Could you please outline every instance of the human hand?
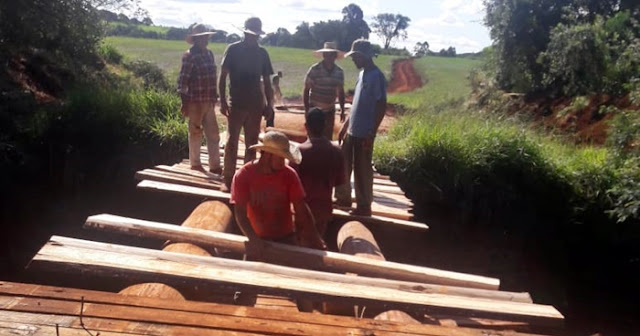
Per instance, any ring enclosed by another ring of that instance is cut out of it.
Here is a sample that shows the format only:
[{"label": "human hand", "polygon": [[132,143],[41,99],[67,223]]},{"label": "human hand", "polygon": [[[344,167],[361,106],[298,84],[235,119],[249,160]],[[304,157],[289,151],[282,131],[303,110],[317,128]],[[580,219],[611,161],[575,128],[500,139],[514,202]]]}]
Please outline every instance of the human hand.
[{"label": "human hand", "polygon": [[221,98],[220,101],[220,111],[223,116],[228,117],[229,115],[229,107],[225,98]]}]

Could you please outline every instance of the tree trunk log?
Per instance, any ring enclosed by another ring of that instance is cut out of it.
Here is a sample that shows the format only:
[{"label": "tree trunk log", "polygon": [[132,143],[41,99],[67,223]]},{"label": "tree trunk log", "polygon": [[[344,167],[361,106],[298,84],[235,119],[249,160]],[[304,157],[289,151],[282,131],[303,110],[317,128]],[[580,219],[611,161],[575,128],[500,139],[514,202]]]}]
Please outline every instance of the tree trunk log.
[{"label": "tree trunk log", "polygon": [[[207,201],[197,206],[182,224],[183,227],[195,228],[214,231],[226,232],[231,228],[232,214],[228,206],[221,202],[217,201]],[[143,283],[130,286],[118,292],[123,295],[180,300],[185,300],[185,296],[181,292],[170,286],[160,283]],[[209,256],[216,255],[215,249],[206,250],[196,245],[187,243],[174,243],[167,241],[162,251],[195,255],[200,256]],[[182,292],[187,292],[184,294],[198,295],[197,288],[192,289],[183,289]]]}]

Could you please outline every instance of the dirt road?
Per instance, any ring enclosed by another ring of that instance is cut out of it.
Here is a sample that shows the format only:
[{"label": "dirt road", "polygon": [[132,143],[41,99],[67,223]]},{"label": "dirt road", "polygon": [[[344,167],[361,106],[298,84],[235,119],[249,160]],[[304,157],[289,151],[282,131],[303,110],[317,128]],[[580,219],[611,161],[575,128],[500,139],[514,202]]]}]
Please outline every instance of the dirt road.
[{"label": "dirt road", "polygon": [[[393,69],[392,79],[388,86],[388,93],[398,93],[409,92],[421,87],[423,85],[421,77],[416,72],[413,65],[413,59],[405,59],[394,62]],[[292,113],[285,110],[276,110],[275,123],[275,127],[283,129],[287,129],[305,133],[304,126],[304,113]],[[385,117],[379,129],[379,133],[386,133],[387,131],[395,121],[395,107],[389,104],[386,113]],[[286,105],[291,106],[299,106],[303,104],[300,98],[296,100],[286,100]],[[337,114],[334,130],[334,139],[337,137],[341,124]],[[351,102],[352,97],[347,97],[347,101]],[[262,130],[265,126],[263,121]]]}]

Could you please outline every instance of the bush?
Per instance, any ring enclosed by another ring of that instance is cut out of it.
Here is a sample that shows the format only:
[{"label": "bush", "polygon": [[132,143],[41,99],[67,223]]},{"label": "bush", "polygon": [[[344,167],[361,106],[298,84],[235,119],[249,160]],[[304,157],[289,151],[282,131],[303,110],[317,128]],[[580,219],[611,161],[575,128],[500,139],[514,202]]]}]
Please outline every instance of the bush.
[{"label": "bush", "polygon": [[171,87],[165,76],[163,70],[154,63],[142,60],[137,60],[125,63],[125,68],[133,73],[137,77],[142,78],[144,82],[144,87],[148,89],[156,89],[164,91],[168,91]]},{"label": "bush", "polygon": [[124,57],[115,47],[109,44],[103,43],[102,43],[99,48],[98,50],[101,57],[107,62],[113,64],[120,64],[122,61]]}]

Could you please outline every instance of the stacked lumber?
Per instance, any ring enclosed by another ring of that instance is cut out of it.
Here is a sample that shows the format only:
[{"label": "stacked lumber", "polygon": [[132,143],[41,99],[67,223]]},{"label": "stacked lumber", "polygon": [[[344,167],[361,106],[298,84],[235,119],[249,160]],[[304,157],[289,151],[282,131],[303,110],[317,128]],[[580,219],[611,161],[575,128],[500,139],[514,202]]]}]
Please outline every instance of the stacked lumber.
[{"label": "stacked lumber", "polygon": [[86,336],[88,331],[93,335],[99,334],[103,336],[156,335],[176,336],[207,335],[215,336],[222,335],[248,336],[253,335],[329,335],[342,336],[346,335],[363,336],[367,335],[444,336],[448,335],[467,336],[481,336],[489,334],[499,336],[517,336],[526,334],[511,332],[489,332],[485,330],[413,324],[400,324],[386,321],[302,313],[285,313],[275,310],[186,301],[174,301],[152,298],[131,297],[105,292],[4,282],[0,282],[0,334],[31,335],[69,335]]},{"label": "stacked lumber", "polygon": [[417,292],[407,288],[402,289],[364,285],[358,282],[365,277],[358,277],[305,270],[262,263],[196,256],[74,239],[54,236],[35,256],[28,267],[31,271],[50,272],[58,274],[94,276],[108,275],[112,281],[126,281],[146,282],[151,279],[170,285],[176,283],[196,283],[203,289],[217,290],[221,287],[252,291],[257,290],[274,295],[292,295],[296,298],[352,305],[363,305],[388,309],[395,309],[419,314],[432,313],[473,316],[483,318],[521,322],[545,328],[562,326],[563,317],[554,307],[537,304]]},{"label": "stacked lumber", "polygon": [[[213,200],[228,202],[231,195],[219,191],[222,183],[219,175],[191,170],[187,159],[173,165],[159,165],[152,168],[141,170],[136,173],[136,179],[140,180],[138,188],[148,190],[165,192],[202,197]],[[368,217],[349,215],[350,208],[334,209],[334,218],[345,221],[357,220],[367,224],[381,225],[391,225],[413,230],[425,230],[429,228],[424,224],[412,221],[413,216],[411,213],[413,204],[399,187],[386,176],[374,172],[372,216]],[[241,140],[238,147],[239,152],[236,167],[240,168],[244,163],[244,154],[245,146]],[[208,162],[208,155],[205,147],[201,147],[201,162]],[[209,166],[205,163],[203,167],[208,171]],[[225,152],[221,150],[221,158]],[[352,193],[352,199],[356,194]]]}]

